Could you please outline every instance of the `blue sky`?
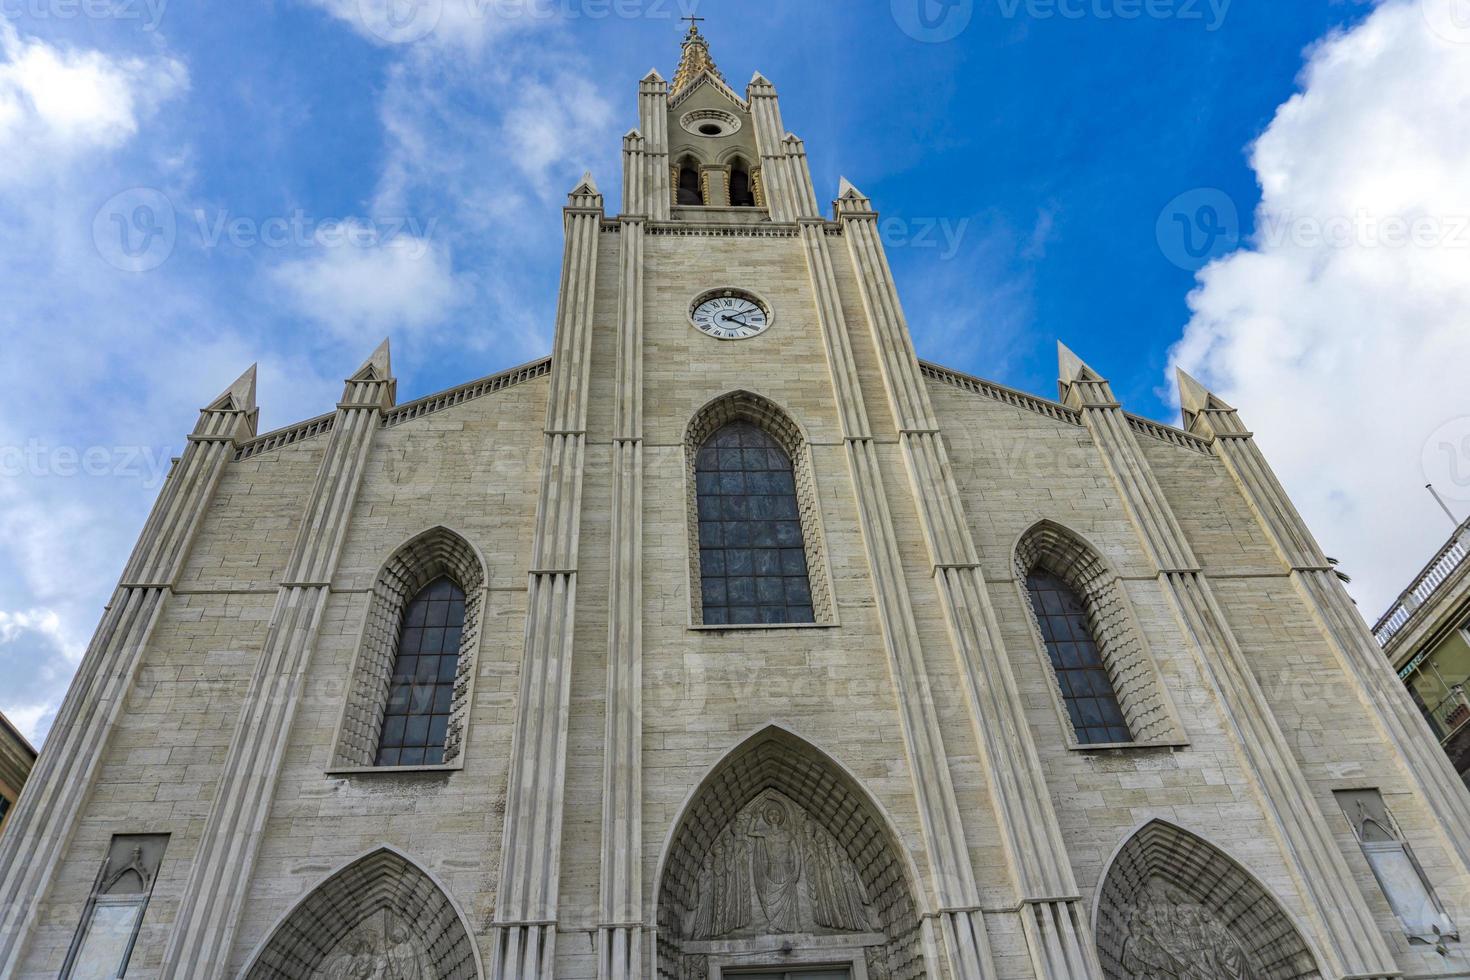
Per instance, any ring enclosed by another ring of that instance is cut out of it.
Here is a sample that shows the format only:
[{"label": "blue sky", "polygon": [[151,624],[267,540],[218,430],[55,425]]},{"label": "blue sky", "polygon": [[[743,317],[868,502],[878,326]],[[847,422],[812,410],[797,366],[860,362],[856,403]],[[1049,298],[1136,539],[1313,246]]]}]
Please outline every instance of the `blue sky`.
[{"label": "blue sky", "polygon": [[[403,33],[388,30],[383,0],[0,0],[0,269],[0,327],[8,341],[0,383],[0,707],[38,739],[45,731],[163,475],[201,405],[255,360],[261,362],[262,431],[331,409],[344,376],[389,334],[404,400],[543,355],[551,345],[564,193],[591,168],[615,210],[621,134],[635,124],[636,82],[652,65],[671,76],[687,12],[703,15],[717,63],[740,91],[757,68],[778,85],[787,125],[806,140],[823,201],[844,174],[876,200],[921,356],[1026,389],[1054,396],[1058,338],[1110,378],[1130,410],[1176,422],[1169,366],[1180,362],[1240,405],[1326,543],[1358,575],[1358,598],[1374,617],[1446,536],[1450,524],[1421,491],[1427,475],[1448,485],[1461,517],[1470,509],[1470,408],[1463,397],[1465,269],[1467,136],[1442,122],[1466,118],[1470,40],[1452,0],[460,0],[417,0]],[[1410,246],[1380,241],[1382,220],[1429,221],[1435,233]],[[1366,213],[1342,241],[1316,241],[1310,232]]]}]

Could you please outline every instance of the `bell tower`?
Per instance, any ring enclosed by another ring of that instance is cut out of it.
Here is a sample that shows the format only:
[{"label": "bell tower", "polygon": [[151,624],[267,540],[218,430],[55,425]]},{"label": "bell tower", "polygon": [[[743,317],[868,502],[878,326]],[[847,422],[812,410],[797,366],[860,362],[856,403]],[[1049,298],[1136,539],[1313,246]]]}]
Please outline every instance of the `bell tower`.
[{"label": "bell tower", "polygon": [[696,223],[754,224],[764,221],[787,222],[819,214],[801,141],[785,131],[774,86],[757,71],[742,97],[730,85],[714,60],[708,40],[698,29],[701,18],[691,17],[679,65],[670,84],[654,69],[640,82],[640,126],[625,138],[624,214],[640,214],[656,221],[672,220]]}]

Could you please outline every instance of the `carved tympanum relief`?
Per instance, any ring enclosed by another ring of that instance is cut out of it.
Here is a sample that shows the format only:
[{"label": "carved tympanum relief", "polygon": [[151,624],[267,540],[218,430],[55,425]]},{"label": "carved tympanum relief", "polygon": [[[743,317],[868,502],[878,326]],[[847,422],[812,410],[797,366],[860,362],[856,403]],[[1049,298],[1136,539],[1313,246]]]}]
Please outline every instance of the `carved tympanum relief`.
[{"label": "carved tympanum relief", "polygon": [[745,806],[716,838],[704,858],[693,905],[681,917],[686,939],[715,940],[775,934],[872,933],[881,928],[865,889],[848,855],[830,834],[802,808],[776,790],[767,790]]},{"label": "carved tympanum relief", "polygon": [[430,962],[414,941],[412,931],[391,912],[386,910],[367,918],[347,935],[327,957],[321,968],[312,974],[311,980],[429,980],[435,975]]},{"label": "carved tympanum relief", "polygon": [[1137,904],[1126,918],[1127,935],[1121,962],[1134,980],[1262,980],[1266,976],[1242,945],[1211,910],[1190,901],[1187,896],[1156,879],[1141,892]]}]

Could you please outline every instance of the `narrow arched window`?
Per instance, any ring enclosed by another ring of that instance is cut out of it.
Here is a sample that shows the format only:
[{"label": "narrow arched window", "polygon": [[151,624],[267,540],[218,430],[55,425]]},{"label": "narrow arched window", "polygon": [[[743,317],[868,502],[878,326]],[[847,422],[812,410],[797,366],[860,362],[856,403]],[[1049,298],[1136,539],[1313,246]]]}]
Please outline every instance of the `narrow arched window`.
[{"label": "narrow arched window", "polygon": [[723,425],[700,446],[695,464],[700,556],[700,582],[704,625],[735,625],[813,623],[815,619],[804,537],[791,458],[775,439],[751,422],[738,421]]},{"label": "narrow arched window", "polygon": [[1128,743],[1134,739],[1124,717],[1115,688],[1091,629],[1085,603],[1065,580],[1044,570],[1036,569],[1027,576],[1027,586],[1034,611],[1063,696],[1066,708],[1080,744]]},{"label": "narrow arched window", "polygon": [[458,671],[466,600],[465,593],[448,576],[439,578],[422,589],[407,606],[401,620],[398,645],[376,758],[377,766],[437,765],[444,762],[447,731],[453,706],[455,678]]},{"label": "narrow arched window", "polygon": [[677,194],[677,203],[681,206],[701,206],[705,204],[702,187],[701,175],[698,166],[691,160],[687,159],[680,164]]},{"label": "narrow arched window", "polygon": [[732,163],[730,181],[730,202],[733,207],[754,207],[756,203],[752,187],[751,177],[747,166],[743,160],[737,157]]}]

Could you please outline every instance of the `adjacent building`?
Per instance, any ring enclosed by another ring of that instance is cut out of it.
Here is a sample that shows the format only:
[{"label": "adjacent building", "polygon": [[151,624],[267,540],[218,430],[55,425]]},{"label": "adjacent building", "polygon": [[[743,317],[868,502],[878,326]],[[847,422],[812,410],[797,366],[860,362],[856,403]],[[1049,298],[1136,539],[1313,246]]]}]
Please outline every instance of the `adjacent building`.
[{"label": "adjacent building", "polygon": [[4,832],[5,826],[35,763],[37,754],[29,742],[4,715],[0,713],[0,833]]},{"label": "adjacent building", "polygon": [[1374,627],[1374,633],[1402,681],[1461,776],[1470,784],[1470,698],[1465,690],[1470,681],[1470,559],[1470,520],[1460,526]]},{"label": "adjacent building", "polygon": [[[775,85],[759,73],[737,92],[692,27],[672,83],[653,70],[636,85],[636,126],[623,139],[622,205],[610,205],[590,173],[567,196],[560,303],[549,357],[401,403],[386,342],[350,373],[327,414],[259,434],[253,369],[206,404],[128,562],[0,847],[0,976],[282,980],[939,980],[1441,978],[1470,976],[1455,897],[1470,894],[1470,797],[1234,408],[1183,375],[1181,428],[1127,414],[1104,376],[1063,346],[1055,401],[917,358],[871,200],[845,179],[821,207],[802,140],[786,128]],[[861,133],[865,108],[853,99],[838,122]],[[975,208],[985,189],[965,185],[955,208]]]}]

